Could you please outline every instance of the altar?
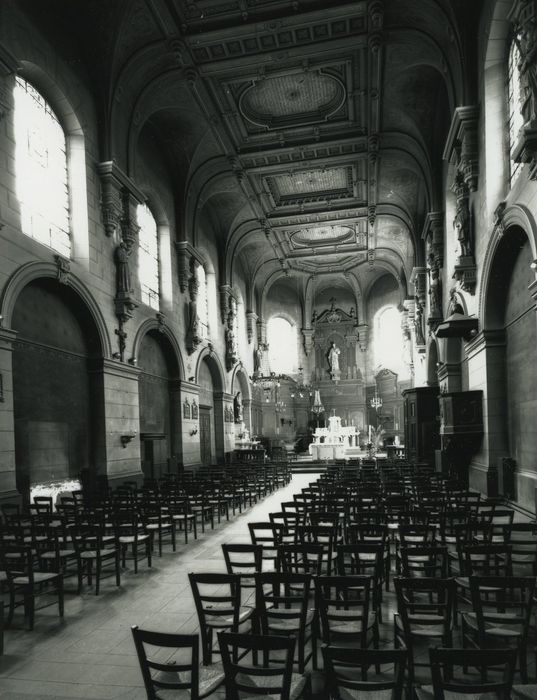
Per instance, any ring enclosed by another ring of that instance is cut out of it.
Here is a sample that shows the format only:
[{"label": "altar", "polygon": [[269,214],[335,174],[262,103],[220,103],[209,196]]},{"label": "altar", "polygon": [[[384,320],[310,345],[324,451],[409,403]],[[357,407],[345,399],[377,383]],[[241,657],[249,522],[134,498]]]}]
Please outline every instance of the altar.
[{"label": "altar", "polygon": [[359,446],[359,432],[354,425],[342,427],[340,416],[334,415],[328,418],[329,428],[316,428],[314,435],[314,442],[309,445],[309,452],[313,459],[319,461],[327,460],[344,459],[349,456],[349,453],[355,453]]}]

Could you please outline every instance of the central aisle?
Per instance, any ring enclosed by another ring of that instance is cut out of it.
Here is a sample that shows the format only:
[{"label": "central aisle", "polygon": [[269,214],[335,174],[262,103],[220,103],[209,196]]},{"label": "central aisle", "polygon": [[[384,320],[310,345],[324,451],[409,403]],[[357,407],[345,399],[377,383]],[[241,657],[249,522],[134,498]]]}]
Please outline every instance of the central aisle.
[{"label": "central aisle", "polygon": [[99,597],[90,588],[81,596],[69,594],[77,586],[72,578],[66,580],[66,604],[64,622],[59,620],[56,606],[37,612],[34,632],[22,629],[22,615],[16,614],[15,628],[6,632],[5,655],[0,657],[0,699],[23,700],[27,698],[67,699],[82,698],[86,700],[126,698],[130,700],[142,700],[146,697],[130,630],[132,625],[168,632],[193,633],[199,629],[187,573],[194,571],[225,572],[221,543],[250,542],[247,522],[268,520],[268,512],[280,511],[280,502],[287,500],[317,478],[318,474],[295,474],[288,486],[279,489],[229,522],[224,521],[212,531],[208,528],[204,534],[184,545],[182,535],[178,533],[176,554],[166,545],[162,558],[154,556],[152,570],[141,561],[138,575],[132,574],[132,563],[122,577],[122,586],[116,590],[113,578],[105,579]]}]

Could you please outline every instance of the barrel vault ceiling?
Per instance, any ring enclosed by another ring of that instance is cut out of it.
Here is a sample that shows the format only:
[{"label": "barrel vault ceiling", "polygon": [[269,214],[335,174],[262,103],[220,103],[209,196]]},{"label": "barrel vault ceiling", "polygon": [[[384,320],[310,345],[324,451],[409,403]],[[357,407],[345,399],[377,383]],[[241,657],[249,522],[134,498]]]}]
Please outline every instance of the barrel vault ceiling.
[{"label": "barrel vault ceiling", "polygon": [[238,265],[246,275],[253,298],[281,275],[297,277],[304,286],[313,276],[325,289],[332,279],[364,294],[378,276],[390,270],[405,286],[414,265],[423,264],[420,239],[426,215],[442,206],[442,155],[452,109],[473,99],[468,37],[476,34],[475,21],[480,4],[454,0],[166,0],[87,0],[82,4],[59,0],[41,3],[21,2],[41,25],[54,19],[62,34],[62,51],[75,68],[91,81],[101,112],[103,159],[113,158],[135,177],[140,143],[153,144],[161,155],[176,196],[177,237],[196,244],[202,234],[213,238],[221,260],[221,281],[232,284]]}]

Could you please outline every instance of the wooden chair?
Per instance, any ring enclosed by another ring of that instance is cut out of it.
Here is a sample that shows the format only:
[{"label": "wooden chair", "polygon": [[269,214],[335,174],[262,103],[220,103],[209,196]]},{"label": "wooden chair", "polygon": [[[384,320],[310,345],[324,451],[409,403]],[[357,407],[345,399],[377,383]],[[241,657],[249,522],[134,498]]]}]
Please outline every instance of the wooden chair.
[{"label": "wooden chair", "polygon": [[[59,616],[63,617],[64,609],[63,573],[59,572],[47,572],[35,570],[34,565],[34,554],[31,547],[9,547],[3,546],[0,552],[0,570],[4,572],[9,593],[10,605],[7,624],[11,624],[16,606],[23,605],[25,615],[29,629],[33,629],[35,616],[35,599],[45,593],[51,593],[57,597]],[[18,594],[22,598],[17,600]]]},{"label": "wooden chair", "polygon": [[337,545],[337,572],[339,576],[367,575],[371,577],[372,589],[372,605],[378,616],[382,622],[382,597],[384,578],[384,546],[380,543],[360,543],[354,544]]},{"label": "wooden chair", "polygon": [[[299,673],[304,673],[305,664],[312,658],[313,668],[317,668],[317,658],[315,626],[315,611],[309,609],[309,604],[312,579],[310,575],[289,573],[265,572],[256,575],[256,608],[260,623],[261,632],[265,635],[291,635],[297,639],[298,649],[298,665]],[[306,655],[305,646],[310,640],[311,650],[310,654]]]},{"label": "wooden chair", "polygon": [[[332,700],[342,700],[379,697],[388,698],[387,691],[391,691],[390,700],[402,700],[405,696],[405,668],[407,657],[407,651],[399,649],[392,649],[372,650],[366,649],[330,646],[322,644],[322,652],[326,677],[326,688],[322,697]],[[375,676],[371,677],[369,670],[373,665],[376,669]]]},{"label": "wooden chair", "polygon": [[[293,663],[296,641],[294,637],[238,634],[221,632],[218,637],[225,677],[226,700],[239,700],[245,697],[268,696],[273,700],[296,700],[308,697],[310,688],[308,679],[303,675],[293,673]],[[259,658],[263,660],[262,665],[254,662]],[[247,658],[254,658],[253,663],[248,663]],[[278,660],[274,660],[274,654],[278,654]]]},{"label": "wooden chair", "polygon": [[[430,648],[429,652],[432,680],[432,685],[415,689],[418,700],[442,700],[451,693],[463,695],[470,695],[475,698],[481,697],[496,698],[503,700],[511,700],[511,694],[517,653],[516,649],[489,649],[485,650],[467,649]],[[493,669],[501,676],[494,680],[486,680]],[[468,667],[478,669],[478,674],[468,674]]]},{"label": "wooden chair", "polygon": [[421,546],[401,547],[400,551],[401,571],[401,575],[406,578],[418,577],[433,578],[447,578],[449,573],[449,565],[447,548],[443,546],[426,546]]},{"label": "wooden chair", "polygon": [[435,644],[451,647],[453,643],[452,635],[453,621],[453,608],[456,590],[453,579],[423,578],[395,578],[394,581],[397,598],[398,613],[394,616],[394,644],[396,648],[404,648],[408,650],[409,678],[412,684],[415,680],[415,671],[417,654],[415,649],[420,643]]},{"label": "wooden chair", "polygon": [[[157,632],[142,630],[136,625],[131,628],[148,700],[158,700],[160,691],[189,691],[191,700],[201,700],[212,694],[218,687],[224,683],[224,673],[221,666],[209,667],[199,667],[199,643],[197,634],[177,634]],[[171,652],[181,657],[187,656],[187,660],[183,661],[169,660]],[[149,651],[148,647],[153,648],[153,652]]]},{"label": "wooden chair", "polygon": [[308,574],[314,576],[321,575],[323,562],[323,546],[312,544],[286,544],[278,546],[277,570],[281,572],[287,573]]},{"label": "wooden chair", "polygon": [[213,642],[213,630],[238,632],[240,626],[251,619],[254,611],[251,607],[241,607],[241,593],[240,576],[236,574],[204,573],[189,573],[189,579],[198,617],[201,640],[203,665],[212,664]]},{"label": "wooden chair", "polygon": [[121,586],[120,545],[114,540],[112,547],[102,527],[98,525],[73,526],[71,533],[78,561],[78,594],[82,592],[84,573],[87,577],[88,585],[92,585],[93,570],[95,564],[95,595],[99,594],[103,569],[108,565],[113,565],[113,573],[116,579],[116,586]]},{"label": "wooden chair", "polygon": [[256,522],[248,524],[252,545],[261,545],[263,552],[263,564],[264,570],[273,570],[276,568],[277,548],[282,542],[284,531],[283,526],[269,522]]},{"label": "wooden chair", "polygon": [[379,633],[378,616],[370,608],[371,576],[322,576],[315,579],[316,597],[321,626],[321,636],[323,643],[332,644],[337,636],[365,649],[372,643],[374,648],[378,648],[379,640]]},{"label": "wooden chair", "polygon": [[462,626],[461,635],[464,648],[473,647],[483,649],[496,645],[507,647],[514,644],[518,650],[520,673],[523,683],[528,683],[527,664],[527,643],[536,583],[536,579],[531,577],[477,576],[470,576],[469,581],[473,608],[473,612],[462,612]]},{"label": "wooden chair", "polygon": [[256,586],[254,574],[262,572],[262,559],[263,549],[261,545],[245,544],[222,544],[222,548],[228,574],[236,574],[240,576],[241,585],[242,589],[249,588],[255,589]]},{"label": "wooden chair", "polygon": [[138,561],[140,554],[140,549],[145,550],[145,557],[150,568],[152,564],[152,534],[146,530],[144,523],[136,511],[128,509],[124,510],[116,511],[114,515],[114,521],[117,541],[121,552],[122,566],[126,567],[126,554],[129,547],[131,548],[132,556],[134,563],[134,573],[138,572]]}]

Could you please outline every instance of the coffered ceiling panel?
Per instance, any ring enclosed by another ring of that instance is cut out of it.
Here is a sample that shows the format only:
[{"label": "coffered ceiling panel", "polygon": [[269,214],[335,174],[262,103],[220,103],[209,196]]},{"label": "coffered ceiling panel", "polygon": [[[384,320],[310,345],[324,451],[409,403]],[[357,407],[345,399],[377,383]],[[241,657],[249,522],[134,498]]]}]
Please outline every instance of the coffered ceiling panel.
[{"label": "coffered ceiling panel", "polygon": [[265,180],[275,207],[305,203],[335,200],[353,197],[353,186],[352,167],[341,168],[309,170],[266,177]]}]

